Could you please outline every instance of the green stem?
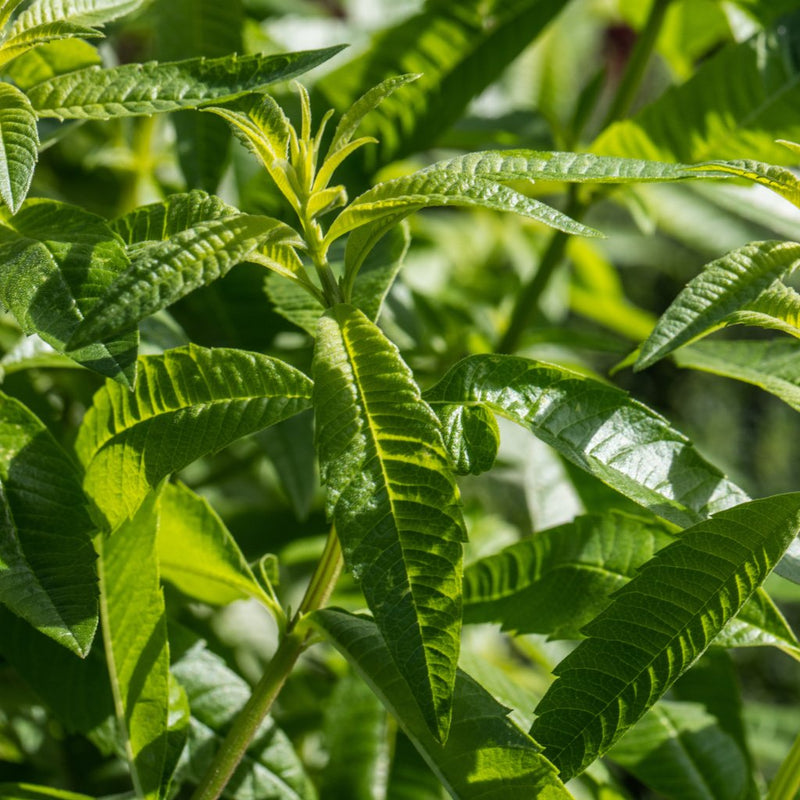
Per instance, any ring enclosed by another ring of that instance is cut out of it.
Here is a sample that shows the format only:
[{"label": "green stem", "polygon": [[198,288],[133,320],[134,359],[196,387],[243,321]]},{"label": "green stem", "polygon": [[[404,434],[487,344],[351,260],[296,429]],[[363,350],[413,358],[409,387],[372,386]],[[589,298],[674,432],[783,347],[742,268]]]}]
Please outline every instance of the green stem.
[{"label": "green stem", "polygon": [[[538,302],[563,257],[567,241],[567,234],[558,230],[552,236],[542,256],[537,272],[518,294],[507,329],[502,336],[496,350],[500,353],[512,353],[518,348],[521,337],[536,312]],[[644,28],[638,39],[605,119],[604,128],[627,114],[637,93],[665,19],[667,9],[672,0],[654,0]],[[565,213],[578,220],[591,204],[592,200],[581,201],[577,199],[577,191],[574,185],[570,187]]]},{"label": "green stem", "polygon": [[299,657],[308,645],[308,631],[298,624],[308,614],[324,605],[330,597],[342,567],[341,549],[335,529],[331,529],[325,548],[296,615],[292,619],[266,671],[255,688],[251,697],[234,722],[209,768],[192,796],[192,800],[216,800],[232,777],[262,722],[269,712]]},{"label": "green stem", "polygon": [[782,764],[770,787],[767,800],[795,800],[800,790],[800,735],[798,735],[788,755]]}]

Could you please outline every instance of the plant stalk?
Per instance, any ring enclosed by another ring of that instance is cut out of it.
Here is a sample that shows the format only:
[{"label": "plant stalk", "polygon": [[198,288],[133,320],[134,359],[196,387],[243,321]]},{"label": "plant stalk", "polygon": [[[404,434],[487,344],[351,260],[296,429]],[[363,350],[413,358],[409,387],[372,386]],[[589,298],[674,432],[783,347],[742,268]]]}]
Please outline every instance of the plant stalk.
[{"label": "plant stalk", "polygon": [[[495,352],[512,353],[518,348],[521,337],[534,315],[540,298],[563,257],[568,234],[557,230],[552,236],[542,256],[538,270],[517,296],[508,326],[501,338]],[[638,39],[604,121],[603,129],[627,114],[637,94],[666,16],[666,12],[672,0],[654,0],[644,27]],[[580,219],[591,204],[592,200],[578,201],[576,188],[573,184],[570,188],[565,213],[572,218]]]},{"label": "plant stalk", "polygon": [[268,714],[299,657],[308,645],[309,633],[304,627],[298,625],[307,614],[324,606],[333,590],[343,565],[340,545],[336,531],[332,528],[327,539],[325,548],[309,584],[299,609],[290,622],[266,671],[256,686],[249,700],[235,720],[209,768],[192,796],[192,800],[217,800],[237,768],[264,719]]},{"label": "plant stalk", "polygon": [[770,787],[767,800],[795,800],[800,790],[800,735],[797,736],[788,755],[781,765]]}]

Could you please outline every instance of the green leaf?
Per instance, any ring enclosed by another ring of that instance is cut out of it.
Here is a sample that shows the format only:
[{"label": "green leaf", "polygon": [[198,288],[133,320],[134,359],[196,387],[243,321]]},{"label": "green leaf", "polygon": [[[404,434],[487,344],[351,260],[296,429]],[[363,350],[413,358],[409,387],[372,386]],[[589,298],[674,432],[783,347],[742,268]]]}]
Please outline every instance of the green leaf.
[{"label": "green leaf", "polygon": [[[185,690],[192,712],[189,737],[176,778],[197,783],[206,773],[211,759],[222,743],[224,733],[250,697],[252,690],[245,680],[229,669],[221,658],[205,648],[204,644],[182,629],[170,628],[170,641],[183,649],[172,668],[173,673]],[[289,739],[270,716],[261,724],[236,772],[221,795],[229,800],[316,800],[316,793]]]},{"label": "green leaf", "polygon": [[296,232],[289,226],[271,218],[253,215],[239,214],[198,224],[177,233],[164,241],[148,243],[130,249],[131,264],[106,290],[72,335],[70,347],[82,347],[96,340],[130,328],[146,317],[170,305],[201,286],[207,286],[223,276],[235,265],[245,260],[259,248],[275,243],[291,245],[298,241]]},{"label": "green leaf", "polygon": [[201,223],[232,217],[238,214],[237,209],[215,196],[200,190],[192,190],[191,192],[173,194],[164,200],[139,207],[109,223],[109,227],[122,238],[126,245],[148,242],[164,241]]},{"label": "green leaf", "polygon": [[4,66],[4,73],[8,75],[21,90],[26,91],[33,86],[57,75],[100,64],[101,58],[96,48],[81,39],[57,40],[28,51],[19,56],[11,63]]},{"label": "green leaf", "polygon": [[446,740],[450,719],[453,683],[458,656],[461,615],[461,544],[465,536],[458,491],[448,465],[437,420],[423,400],[409,370],[393,344],[359,310],[340,304],[320,318],[313,368],[318,450],[323,484],[328,488],[328,511],[333,517],[348,567],[358,581],[401,674],[414,691],[425,721],[440,741]]},{"label": "green leaf", "polygon": [[702,170],[706,174],[712,174],[717,171],[756,182],[769,188],[796,206],[800,206],[800,180],[789,170],[782,167],[751,160],[744,161],[716,162],[708,162],[692,169]]},{"label": "green leaf", "polygon": [[4,65],[38,45],[54,41],[78,37],[85,38],[96,38],[102,35],[94,28],[66,21],[45,23],[22,30],[12,35],[11,31],[0,47],[0,68]]},{"label": "green leaf", "polygon": [[[158,526],[156,509],[157,495],[152,492],[133,517],[125,521],[108,536],[97,536],[101,593],[101,614],[105,647],[118,722],[137,798],[157,800],[168,795],[166,789],[175,766],[173,745],[170,741],[170,691],[169,658],[164,600],[159,578],[156,538]],[[187,718],[183,727],[183,739],[186,735]]]},{"label": "green leaf", "polygon": [[435,405],[433,409],[440,421],[445,446],[449,454],[453,469],[458,475],[477,474],[490,470],[494,463],[499,445],[500,435],[495,417],[486,407],[479,405],[474,406],[458,404],[448,405]]},{"label": "green leaf", "polygon": [[311,383],[305,375],[280,361],[256,353],[220,348],[211,350],[191,345],[158,355],[140,358],[139,375],[133,394],[110,382],[95,395],[93,404],[85,416],[76,441],[76,449],[86,469],[84,488],[106,519],[110,530],[134,512],[152,486],[169,474],[178,471],[204,454],[216,452],[235,440],[288,417],[310,406]]},{"label": "green leaf", "polygon": [[313,620],[370,686],[393,715],[452,797],[461,800],[476,798],[483,800],[529,800],[534,797],[540,800],[567,800],[572,797],[559,780],[555,769],[541,754],[536,744],[507,717],[508,710],[461,670],[457,673],[453,701],[453,717],[450,735],[444,746],[433,738],[416,701],[416,695],[397,670],[384,638],[371,620],[339,610],[326,609],[314,613]]},{"label": "green leaf", "polygon": [[771,163],[791,163],[790,154],[773,140],[780,138],[800,140],[800,57],[800,29],[794,16],[775,29],[761,33],[740,44],[729,45],[703,63],[692,78],[680,85],[672,88],[632,117],[608,127],[589,148],[595,153],[658,160],[677,160],[685,163],[721,159],[756,159]]},{"label": "green leaf", "polygon": [[700,456],[688,440],[648,407],[630,398],[626,392],[558,366],[512,356],[478,355],[460,361],[424,396],[431,404],[479,403],[523,426],[566,458],[638,504],[680,526],[692,525],[713,513],[746,500],[744,492],[725,478],[723,474]]},{"label": "green leaf", "polygon": [[34,0],[15,20],[8,32],[8,37],[36,26],[63,21],[92,26],[101,25],[133,12],[143,4],[144,0]]},{"label": "green leaf", "polygon": [[428,4],[421,13],[381,32],[374,37],[368,51],[325,76],[315,87],[325,106],[344,112],[377,82],[403,74],[421,74],[420,80],[404,85],[363,120],[359,130],[362,136],[373,136],[381,142],[378,148],[370,148],[370,169],[431,145],[461,117],[470,100],[489,86],[564,6],[563,0],[514,0],[510,2],[463,0],[457,4],[448,3]]},{"label": "green leaf", "polygon": [[470,176],[464,171],[447,169],[433,170],[427,169],[399,178],[383,182],[354,199],[334,221],[326,235],[326,242],[330,242],[350,231],[389,216],[395,225],[400,219],[424,208],[438,206],[456,206],[479,207],[516,213],[567,233],[589,236],[602,236],[598,232],[576,221],[547,205],[489,179]]},{"label": "green leaf", "polygon": [[679,367],[701,370],[755,385],[775,395],[796,410],[800,411],[800,343],[794,340],[777,339],[770,341],[729,341],[701,342],[686,348],[675,354],[675,360]]},{"label": "green leaf", "polygon": [[39,141],[35,113],[28,99],[20,90],[8,83],[0,83],[0,196],[12,213],[17,212],[29,189],[38,157],[38,149]]},{"label": "green leaf", "polygon": [[716,719],[699,703],[661,701],[644,716],[608,754],[610,759],[623,767],[652,790],[665,797],[683,800],[740,800],[751,795],[752,782],[748,760],[733,738],[720,727]]},{"label": "green leaf", "polygon": [[158,558],[161,577],[173,584],[190,597],[214,605],[224,605],[243,598],[254,597],[271,607],[271,601],[253,575],[235,540],[223,522],[205,499],[196,494],[182,484],[168,484],[161,490],[156,510],[159,528],[158,543]]},{"label": "green leaf", "polygon": [[338,682],[326,706],[323,730],[328,757],[328,763],[321,776],[320,797],[347,798],[351,800],[376,800],[385,796],[387,775],[390,758],[390,745],[386,711],[370,688],[355,673],[349,672]]},{"label": "green leaf", "polygon": [[160,64],[155,62],[127,64],[109,69],[91,67],[52,78],[34,86],[27,92],[30,102],[40,117],[54,117],[60,119],[103,119],[193,108],[206,104],[221,102],[303,73],[333,56],[341,47],[274,55],[259,54],[208,59],[200,58]]},{"label": "green leaf", "polygon": [[0,788],[0,796],[5,800],[95,800],[89,796],[43,786],[37,786],[25,783],[1,783]]},{"label": "green leaf", "polygon": [[743,310],[731,312],[724,320],[726,324],[746,324],[775,329],[796,337],[800,337],[800,295],[793,289],[776,280],[771,286],[745,305]]},{"label": "green leaf", "polygon": [[664,524],[618,512],[578,517],[572,522],[537,533],[494,554],[472,563],[464,570],[464,623],[500,622],[504,631],[545,634],[552,638],[582,638],[580,629],[607,606],[612,593],[626,584],[655,553],[674,540]]},{"label": "green leaf", "polygon": [[752,243],[731,252],[705,266],[702,272],[688,283],[662,316],[641,349],[634,369],[644,369],[682,345],[721,323],[726,316],[754,300],[778,278],[794,270],[800,259],[800,244],[792,242],[769,241]]},{"label": "green leaf", "polygon": [[643,567],[639,574],[616,594],[610,606],[583,629],[588,636],[556,669],[557,679],[535,710],[538,716],[530,732],[568,780],[601,755],[663,695],[674,681],[703,653],[723,626],[733,617],[766,578],[800,528],[800,494],[786,494],[749,502],[722,512],[685,531],[675,543],[661,551]]},{"label": "green leaf", "polygon": [[106,342],[71,350],[66,343],[117,275],[128,267],[128,258],[122,243],[101,218],[80,208],[44,199],[27,200],[16,216],[0,220],[0,257],[5,267],[0,274],[0,299],[14,315],[25,333],[36,333],[57,350],[65,353],[79,363],[129,386],[133,383],[138,334],[130,331]]},{"label": "green leaf", "polygon": [[97,594],[94,550],[91,541],[94,527],[88,514],[77,465],[68,457],[42,423],[18,401],[0,393],[0,599],[7,607],[43,633],[80,656],[88,654],[97,626]]}]

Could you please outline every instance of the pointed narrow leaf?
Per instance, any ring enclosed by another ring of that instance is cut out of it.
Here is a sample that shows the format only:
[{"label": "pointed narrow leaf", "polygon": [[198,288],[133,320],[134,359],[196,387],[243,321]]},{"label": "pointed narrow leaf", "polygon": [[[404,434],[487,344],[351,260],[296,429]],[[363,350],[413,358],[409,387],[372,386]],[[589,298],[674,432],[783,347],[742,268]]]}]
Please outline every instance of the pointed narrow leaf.
[{"label": "pointed narrow leaf", "polygon": [[398,671],[391,657],[385,640],[372,620],[335,609],[326,609],[314,613],[314,622],[371,687],[394,717],[450,794],[457,800],[471,800],[479,797],[483,800],[568,800],[572,797],[560,781],[554,768],[541,754],[535,742],[508,719],[508,711],[468,675],[460,671],[456,675],[451,733],[445,745],[439,744],[430,733],[417,705],[415,695]]},{"label": "pointed narrow leaf", "polygon": [[778,278],[794,270],[800,260],[800,244],[792,242],[768,241],[752,243],[706,265],[702,272],[688,283],[659,320],[649,337],[642,346],[634,369],[644,369],[687,342],[717,325],[729,314],[738,310],[756,298]]},{"label": "pointed narrow leaf", "polygon": [[20,90],[8,83],[0,83],[0,196],[13,214],[17,212],[29,189],[38,155],[39,140],[36,122],[36,115],[28,99]]},{"label": "pointed narrow leaf", "polygon": [[201,286],[208,285],[225,275],[235,265],[245,260],[260,247],[275,242],[294,243],[298,236],[291,227],[272,218],[253,215],[238,215],[196,224],[192,228],[176,233],[165,241],[150,243],[131,249],[131,265],[108,286],[96,305],[75,330],[70,340],[70,347],[81,347],[132,327],[148,316],[170,305]]},{"label": "pointed narrow leaf", "polygon": [[5,66],[4,71],[22,91],[26,91],[36,84],[60,74],[100,64],[101,58],[96,48],[81,39],[65,39],[51,42],[24,53]]},{"label": "pointed narrow leaf", "polygon": [[794,340],[777,339],[772,341],[704,341],[683,349],[674,356],[679,367],[704,371],[756,385],[778,397],[796,410],[800,411],[800,343]]},{"label": "pointed narrow leaf", "polygon": [[745,306],[743,310],[731,312],[725,319],[726,324],[740,324],[751,325],[779,330],[800,339],[800,294],[780,281],[776,281],[767,289],[762,292]]},{"label": "pointed narrow leaf", "polygon": [[140,359],[140,373],[133,394],[110,382],[98,391],[80,429],[75,446],[86,469],[84,486],[112,528],[136,510],[148,491],[164,477],[183,468],[201,456],[219,450],[239,438],[265,428],[310,406],[311,382],[304,374],[280,361],[255,353],[223,349],[206,349],[192,345]]},{"label": "pointed narrow leaf", "polygon": [[102,36],[95,28],[64,21],[46,23],[26,29],[6,38],[0,46],[0,67],[29,51],[33,47],[55,41],[79,37],[85,39],[96,38]]},{"label": "pointed narrow leaf", "polygon": [[112,117],[146,114],[192,108],[233,98],[305,72],[333,56],[341,47],[275,55],[259,54],[208,59],[201,58],[165,63],[127,64],[110,69],[88,68],[52,78],[34,86],[27,92],[30,102],[40,117],[55,117],[61,119],[108,119]]},{"label": "pointed narrow leaf", "polygon": [[[170,641],[179,645],[182,651],[173,666],[172,672],[186,691],[192,712],[189,737],[176,778],[197,783],[205,775],[211,759],[221,745],[224,734],[253,691],[246,681],[226,666],[221,658],[205,648],[204,644],[182,629],[176,629],[170,625]],[[221,796],[230,800],[317,800],[317,795],[291,742],[270,716],[260,726],[240,765]]]},{"label": "pointed narrow leaf", "polygon": [[566,458],[638,504],[681,526],[691,525],[715,512],[747,500],[745,493],[701,457],[686,438],[646,406],[630,398],[626,392],[558,366],[511,356],[477,355],[460,361],[425,396],[429,403],[479,403],[523,426]]},{"label": "pointed narrow leaf", "polygon": [[153,492],[131,519],[127,520],[107,537],[98,536],[103,636],[118,722],[137,797],[147,800],[159,800],[163,783],[168,781],[175,764],[170,764],[169,722],[170,700],[169,657],[164,601],[159,578],[156,540],[158,523],[156,511],[157,496]]},{"label": "pointed narrow leaf", "polygon": [[172,583],[188,596],[206,603],[222,605],[248,597],[255,597],[270,606],[270,600],[257,582],[235,540],[223,522],[205,499],[196,494],[182,484],[167,484],[160,492],[156,511],[158,519],[158,558],[161,577]]},{"label": "pointed narrow leaf", "polygon": [[387,641],[395,663],[416,696],[424,719],[439,740],[446,740],[450,719],[453,683],[458,656],[461,615],[461,543],[465,537],[457,487],[448,467],[437,420],[423,400],[410,372],[395,347],[362,312],[340,304],[320,319],[313,368],[318,451],[323,482],[328,490],[328,508],[335,522],[347,565],[359,583]]},{"label": "pointed narrow leaf", "polygon": [[18,401],[0,394],[0,587],[0,602],[40,631],[80,656],[87,655],[97,627],[97,593],[94,549],[90,540],[94,527],[88,514],[77,465],[68,457],[42,423]]},{"label": "pointed narrow leaf", "polygon": [[709,162],[689,169],[702,171],[707,174],[712,174],[717,171],[756,182],[769,188],[796,206],[800,206],[800,180],[789,169],[757,161],[745,160],[747,161]]},{"label": "pointed narrow leaf", "polygon": [[566,780],[578,773],[603,753],[665,693],[675,680],[705,651],[719,631],[739,610],[770,573],[800,528],[800,494],[785,494],[754,501],[727,510],[685,531],[675,543],[656,554],[633,580],[618,592],[609,607],[585,628],[586,638],[555,670],[558,677],[536,709],[537,717],[531,732]]},{"label": "pointed narrow leaf", "polygon": [[603,235],[572,219],[553,208],[503,185],[487,179],[465,176],[446,170],[427,171],[423,170],[411,175],[383,182],[353,200],[334,221],[326,236],[326,241],[332,241],[350,231],[388,216],[400,220],[399,213],[405,210],[406,216],[424,208],[438,206],[465,206],[480,207],[516,213],[567,233],[594,237]]},{"label": "pointed narrow leaf", "polygon": [[83,794],[79,794],[68,791],[24,783],[1,783],[0,788],[0,796],[5,800],[93,800],[95,799]]}]

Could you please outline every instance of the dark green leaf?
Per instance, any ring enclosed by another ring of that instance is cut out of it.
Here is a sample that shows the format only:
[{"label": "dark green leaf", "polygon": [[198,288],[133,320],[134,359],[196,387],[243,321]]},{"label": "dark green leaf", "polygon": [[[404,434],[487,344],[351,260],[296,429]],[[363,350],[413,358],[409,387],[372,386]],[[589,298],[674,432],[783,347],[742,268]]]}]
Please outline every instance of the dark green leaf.
[{"label": "dark green leaf", "polygon": [[479,403],[525,427],[568,459],[621,493],[656,514],[681,526],[691,525],[715,512],[747,500],[747,495],[699,455],[688,440],[661,417],[616,388],[558,366],[510,356],[480,355],[465,359],[451,369],[425,396],[430,403]]},{"label": "dark green leaf", "polygon": [[133,394],[110,382],[95,395],[93,406],[87,411],[75,445],[86,469],[85,488],[112,528],[135,511],[149,490],[169,474],[181,469],[202,455],[218,451],[236,439],[267,427],[310,406],[311,382],[305,375],[280,361],[259,354],[221,348],[209,350],[192,345],[159,355],[140,358],[140,374]]},{"label": "dark green leaf", "polygon": [[453,702],[453,716],[450,735],[446,744],[442,745],[434,739],[418,706],[415,694],[397,670],[384,638],[370,619],[327,608],[314,614],[315,623],[344,655],[384,703],[452,796],[458,800],[531,800],[568,800],[572,797],[559,780],[555,769],[540,753],[537,744],[507,718],[508,711],[477,683],[460,670],[457,674]]},{"label": "dark green leaf", "polygon": [[749,502],[719,513],[684,532],[675,543],[661,551],[644,566],[639,574],[616,594],[610,606],[583,629],[588,637],[556,669],[557,679],[538,706],[531,733],[567,779],[575,775],[604,752],[654,704],[674,682],[709,646],[718,632],[734,617],[771,571],[800,528],[800,494],[786,494]]},{"label": "dark green leaf", "polygon": [[458,655],[461,614],[461,543],[465,536],[458,491],[448,466],[437,420],[423,400],[409,370],[393,344],[360,311],[341,304],[328,311],[319,324],[313,370],[318,449],[322,479],[328,490],[328,509],[335,522],[347,565],[360,585],[402,675],[414,692],[427,724],[441,740],[446,740],[450,719],[453,683]]},{"label": "dark green leaf", "polygon": [[45,634],[82,657],[88,653],[97,625],[97,593],[94,550],[91,541],[94,528],[87,511],[77,466],[60,447],[42,423],[18,401],[0,394],[0,588],[0,602]]},{"label": "dark green leaf", "polygon": [[20,90],[8,83],[0,83],[0,196],[12,213],[17,212],[29,189],[38,155],[39,141],[35,113],[27,98]]},{"label": "dark green leaf", "polygon": [[464,404],[438,404],[432,407],[440,421],[444,443],[449,454],[454,471],[459,475],[479,474],[488,470],[493,466],[499,445],[500,435],[495,417],[485,406],[479,405],[472,406]]}]

